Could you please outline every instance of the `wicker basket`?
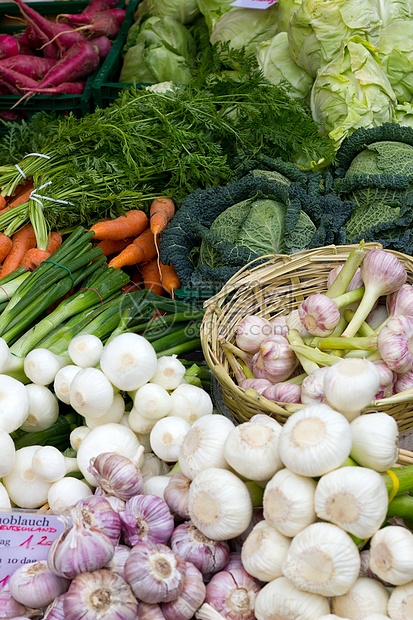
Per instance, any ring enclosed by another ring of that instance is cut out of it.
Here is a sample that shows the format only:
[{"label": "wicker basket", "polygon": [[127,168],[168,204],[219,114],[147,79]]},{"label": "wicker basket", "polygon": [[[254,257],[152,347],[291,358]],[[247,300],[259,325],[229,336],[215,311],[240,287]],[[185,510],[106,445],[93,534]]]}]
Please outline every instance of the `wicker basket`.
[{"label": "wicker basket", "polygon": [[[253,390],[242,390],[234,380],[232,371],[222,347],[222,340],[233,342],[238,325],[245,316],[255,314],[269,318],[285,314],[297,308],[304,298],[311,294],[327,291],[327,277],[330,270],[339,264],[344,263],[350,252],[359,246],[354,245],[338,246],[331,246],[302,251],[291,255],[273,255],[264,257],[268,261],[254,266],[255,260],[238,271],[217,294],[205,302],[206,311],[201,327],[201,342],[205,359],[221,385],[225,402],[237,421],[242,422],[248,421],[254,414],[263,413],[271,415],[282,423],[295,411],[305,405],[272,402]],[[363,412],[372,411],[384,411],[393,416],[398,424],[400,433],[413,429],[413,390],[408,390],[404,396],[405,401],[394,403],[391,397],[374,402],[374,406],[365,408]],[[398,252],[391,251],[404,265],[408,273],[408,282],[413,283],[413,258]],[[368,251],[372,249],[383,249],[379,243],[366,243],[363,248]]]}]

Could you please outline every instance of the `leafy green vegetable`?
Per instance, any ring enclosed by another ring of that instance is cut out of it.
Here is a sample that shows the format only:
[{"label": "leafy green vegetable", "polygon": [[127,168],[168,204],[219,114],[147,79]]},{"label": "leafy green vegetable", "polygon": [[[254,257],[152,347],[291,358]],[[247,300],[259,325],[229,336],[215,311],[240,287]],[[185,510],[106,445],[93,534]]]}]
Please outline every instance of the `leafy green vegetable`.
[{"label": "leafy green vegetable", "polygon": [[191,79],[191,69],[196,50],[195,43],[190,33],[186,27],[171,17],[155,17],[149,18],[141,23],[135,23],[130,30],[124,48],[125,55],[119,78],[119,82],[130,83],[156,83],[170,80],[176,83],[188,83]]},{"label": "leafy green vegetable", "polygon": [[277,24],[279,32],[288,32],[289,23],[291,18],[293,14],[302,4],[302,0],[278,0],[277,3],[278,10],[277,17]]},{"label": "leafy green vegetable", "polygon": [[253,53],[259,43],[269,39],[277,33],[277,22],[276,18],[277,6],[274,5],[264,10],[244,8],[232,8],[221,16],[219,20],[214,24],[210,36],[210,40],[211,44],[228,42],[232,48],[239,49],[244,47],[247,53]]},{"label": "leafy green vegetable", "polygon": [[304,100],[308,95],[313,84],[313,78],[302,68],[295,62],[291,55],[288,43],[288,36],[287,32],[281,32],[272,38],[261,43],[256,49],[255,53],[259,64],[265,77],[273,84],[278,84],[282,83],[286,84],[292,97],[296,97]]},{"label": "leafy green vegetable", "polygon": [[321,69],[315,79],[311,95],[311,106],[313,117],[320,126],[338,145],[348,135],[360,127],[372,127],[394,120],[395,114],[396,97],[371,45],[357,36],[344,45],[332,61]]},{"label": "leafy green vegetable", "polygon": [[377,6],[382,24],[382,28],[385,28],[396,20],[407,20],[413,18],[413,4],[412,0],[388,0],[382,1],[378,1]]},{"label": "leafy green vegetable", "polygon": [[400,104],[411,101],[413,94],[413,19],[398,19],[390,23],[381,30],[380,40],[378,48],[378,53],[381,63],[386,74]]},{"label": "leafy green vegetable", "polygon": [[384,246],[407,252],[411,245],[403,249],[400,244],[402,238],[407,240],[407,230],[413,223],[413,128],[403,127],[395,123],[388,123],[376,128],[357,130],[343,142],[338,152],[335,167],[334,189],[343,199],[352,201],[355,205],[345,227],[347,242],[353,243],[362,239],[369,240],[379,240]]},{"label": "leafy green vegetable", "polygon": [[[251,260],[268,253],[289,253],[308,247],[315,247],[342,240],[344,223],[353,205],[341,201],[338,196],[314,191],[311,196],[306,190],[308,175],[296,169],[300,176],[295,177],[295,171],[291,169],[290,179],[286,165],[280,165],[277,171],[277,162],[273,161],[273,169],[269,171],[255,170],[235,183],[202,191],[198,190],[183,200],[179,210],[163,234],[160,246],[161,260],[173,263],[183,284],[211,288],[221,285],[241,267]],[[302,183],[296,182],[299,177]]]},{"label": "leafy green vegetable", "polygon": [[306,70],[311,76],[316,77],[318,71],[335,58],[343,44],[356,35],[376,46],[379,40],[381,22],[376,0],[303,0],[301,5],[293,14],[290,21],[288,32],[291,53],[296,62]]},{"label": "leafy green vegetable", "polygon": [[171,17],[173,18],[182,24],[187,24],[193,21],[199,13],[199,10],[197,0],[144,0],[140,2],[137,9],[137,15],[138,19],[142,18],[146,14],[163,17]]}]

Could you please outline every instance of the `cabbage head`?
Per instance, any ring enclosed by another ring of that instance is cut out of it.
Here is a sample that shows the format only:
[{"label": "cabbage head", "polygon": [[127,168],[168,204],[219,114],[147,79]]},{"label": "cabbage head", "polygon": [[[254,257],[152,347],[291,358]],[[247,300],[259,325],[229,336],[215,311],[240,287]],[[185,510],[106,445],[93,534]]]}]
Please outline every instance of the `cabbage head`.
[{"label": "cabbage head", "polygon": [[280,32],[273,38],[260,44],[257,48],[255,52],[258,63],[265,77],[272,83],[277,85],[283,81],[288,88],[289,92],[292,97],[299,98],[303,100],[307,97],[310,91],[314,80],[306,71],[296,64],[290,53],[288,42],[288,36],[286,32]]},{"label": "cabbage head", "polygon": [[360,36],[367,41],[377,46],[379,39],[381,23],[377,8],[376,0],[303,0],[301,5],[292,15],[289,25],[288,34],[291,53],[296,62],[308,72],[311,76],[316,77],[318,71],[334,59],[344,43],[354,36]]},{"label": "cabbage head", "polygon": [[145,0],[139,4],[136,12],[139,18],[145,14],[148,14],[152,16],[169,17],[173,18],[182,24],[187,24],[193,21],[199,13],[199,10],[197,0]]},{"label": "cabbage head", "polygon": [[177,83],[188,83],[191,78],[191,62],[195,52],[195,43],[187,28],[171,17],[158,17],[154,16],[133,25],[129,31],[124,48],[126,52],[118,81],[126,83],[155,83],[169,81]]},{"label": "cabbage head", "polygon": [[269,39],[277,33],[277,23],[276,19],[277,7],[277,3],[269,8],[264,10],[258,9],[233,8],[223,14],[213,27],[211,32],[210,41],[212,45],[219,42],[223,43],[228,42],[231,48],[238,49],[245,47],[247,53],[253,53],[259,43]]},{"label": "cabbage head", "polygon": [[314,82],[311,95],[311,108],[313,117],[327,135],[339,145],[343,139],[360,127],[368,128],[394,121],[395,113],[396,98],[391,86],[370,45],[356,37],[344,45],[334,59],[320,71]]},{"label": "cabbage head", "polygon": [[[210,228],[212,234],[216,240],[225,241],[237,247],[243,247],[250,251],[250,260],[263,255],[278,253],[287,253],[290,249],[286,244],[285,228],[286,206],[278,200],[269,198],[252,198],[231,206],[215,219]],[[309,247],[316,230],[315,225],[304,211],[301,211],[294,229],[293,251]],[[202,264],[210,268],[216,268],[225,265],[225,257],[203,238],[200,249],[200,260]]]},{"label": "cabbage head", "polygon": [[398,19],[382,29],[378,50],[380,60],[399,103],[410,102],[413,96],[413,19],[407,20]]},{"label": "cabbage head", "polygon": [[278,0],[277,4],[278,8],[277,21],[278,32],[287,32],[288,30],[289,24],[291,17],[296,10],[301,6],[303,0]]},{"label": "cabbage head", "polygon": [[396,107],[396,119],[395,119],[397,123],[403,126],[408,126],[413,128],[413,104],[409,103],[404,104],[398,104]]},{"label": "cabbage head", "polygon": [[213,27],[223,14],[227,12],[233,8],[231,5],[234,0],[198,0],[198,6],[201,13],[204,17],[210,34],[211,34]]},{"label": "cabbage head", "polygon": [[378,9],[383,28],[397,20],[402,19],[413,19],[413,0],[377,0]]}]

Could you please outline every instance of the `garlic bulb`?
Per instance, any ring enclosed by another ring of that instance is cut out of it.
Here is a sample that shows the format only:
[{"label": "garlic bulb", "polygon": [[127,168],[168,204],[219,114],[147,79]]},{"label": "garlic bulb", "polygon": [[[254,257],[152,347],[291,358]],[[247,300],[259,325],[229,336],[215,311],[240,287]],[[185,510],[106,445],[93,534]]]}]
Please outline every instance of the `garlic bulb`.
[{"label": "garlic bulb", "polygon": [[356,417],[364,407],[368,405],[374,398],[380,386],[381,379],[379,371],[373,362],[363,359],[344,359],[329,367],[324,377],[324,384],[325,396],[330,405],[347,417],[350,421]]},{"label": "garlic bulb", "polygon": [[247,487],[236,475],[226,470],[213,467],[209,467],[197,475],[191,483],[188,496],[188,511],[193,524],[206,536],[214,540],[223,541],[240,535],[248,526],[252,517],[252,503]]},{"label": "garlic bulb", "polygon": [[260,591],[260,587],[254,579],[241,569],[235,569],[230,572],[222,571],[213,576],[209,583],[207,584],[205,602],[226,618],[236,618],[240,620],[255,620],[254,609],[257,595]]},{"label": "garlic bulb", "polygon": [[388,505],[388,492],[382,476],[377,472],[367,468],[350,466],[340,468],[330,472],[321,477],[317,484],[315,495],[315,510],[318,518],[334,523],[353,535],[363,539],[369,538],[379,529],[386,517]]},{"label": "garlic bulb", "polygon": [[375,395],[375,399],[391,397],[393,395],[397,376],[387,365],[383,360],[375,360],[374,363],[380,373],[381,381],[378,392]]},{"label": "garlic bulb", "polygon": [[14,618],[17,616],[24,614],[27,610],[25,606],[18,602],[14,599],[9,591],[4,590],[0,590],[0,618],[5,620]]},{"label": "garlic bulb", "polygon": [[124,568],[126,561],[129,556],[131,548],[125,545],[119,544],[115,546],[114,554],[112,558],[103,568],[119,575],[124,579]]},{"label": "garlic bulb", "polygon": [[306,330],[301,321],[299,314],[298,309],[297,309],[290,312],[286,317],[286,325],[289,330],[296,329],[299,333],[302,338],[311,336],[311,334]]},{"label": "garlic bulb", "polygon": [[379,578],[393,585],[404,585],[413,580],[413,533],[406,528],[397,526],[388,526],[381,529],[375,533],[370,542],[370,556],[369,567]]},{"label": "garlic bulb", "polygon": [[411,611],[413,604],[413,581],[403,586],[397,586],[392,591],[388,603],[388,614],[391,620],[410,620],[411,616],[412,616]]},{"label": "garlic bulb", "polygon": [[350,455],[355,461],[361,465],[375,470],[379,472],[383,472],[394,466],[398,458],[398,428],[397,423],[394,418],[383,412],[376,412],[362,415],[351,422],[352,446]]},{"label": "garlic bulb", "polygon": [[180,595],[174,600],[170,602],[161,603],[160,606],[166,620],[191,620],[194,614],[202,604],[204,602],[206,591],[201,572],[192,564],[187,561],[183,589]]},{"label": "garlic bulb", "polygon": [[153,543],[166,543],[174,529],[174,520],[165,501],[159,497],[154,495],[137,495],[126,502],[125,509],[119,513],[122,524],[122,531],[124,541],[131,546],[135,545],[137,542],[146,541]]},{"label": "garlic bulb", "polygon": [[398,315],[390,317],[386,323],[379,332],[377,338],[377,345],[381,356],[391,370],[399,374],[406,373],[413,369],[413,355],[411,349],[411,339],[413,335],[413,316]]},{"label": "garlic bulb", "polygon": [[226,439],[224,446],[224,455],[227,462],[237,473],[251,480],[258,481],[264,481],[269,479],[283,466],[279,455],[278,444],[280,432],[269,425],[257,423],[253,424],[247,422],[237,426],[232,429]]},{"label": "garlic bulb", "polygon": [[360,568],[360,557],[357,547],[348,534],[338,527],[328,523],[314,523],[297,534],[292,541],[282,567],[283,574],[298,588],[305,591],[326,596],[338,596],[347,592],[357,579]]},{"label": "garlic bulb", "polygon": [[[352,291],[357,289],[363,286],[363,281],[361,275],[361,271],[358,267],[348,286],[346,292]],[[341,271],[344,265],[338,265],[332,269],[329,273],[327,279],[327,289],[329,289]]]},{"label": "garlic bulb", "polygon": [[66,594],[62,594],[54,600],[46,609],[43,618],[46,620],[65,620],[63,605]]},{"label": "garlic bulb", "polygon": [[405,390],[413,388],[413,370],[411,370],[406,373],[396,375],[397,378],[394,384],[394,393],[398,393]]},{"label": "garlic bulb", "polygon": [[213,404],[209,393],[200,387],[187,383],[181,383],[171,394],[172,407],[168,415],[180,417],[184,419],[191,425],[202,417],[212,414],[213,410]]},{"label": "garlic bulb", "polygon": [[252,424],[258,423],[261,424],[267,424],[274,428],[278,435],[281,433],[282,425],[274,418],[269,415],[263,414],[256,414],[250,418],[249,423]]},{"label": "garlic bulb", "polygon": [[322,367],[315,370],[305,377],[301,385],[301,402],[308,405],[325,402],[324,376],[329,367]]},{"label": "garlic bulb", "polygon": [[164,499],[172,513],[176,514],[185,519],[189,518],[188,507],[188,494],[191,480],[181,473],[176,473],[171,476],[167,485],[164,491]]},{"label": "garlic bulb", "polygon": [[269,387],[263,392],[263,396],[268,399],[276,402],[297,403],[301,403],[301,386],[293,383],[291,383],[287,382],[280,382]]},{"label": "garlic bulb", "polygon": [[173,551],[179,554],[185,561],[193,564],[204,576],[208,576],[224,569],[229,559],[230,552],[228,543],[224,541],[219,542],[208,538],[203,534],[189,521],[188,521],[176,527],[171,537],[171,541],[170,545]]},{"label": "garlic bulb", "polygon": [[316,517],[314,505],[314,496],[316,487],[316,483],[313,479],[296,474],[285,468],[276,473],[273,477],[267,484],[264,491],[263,504],[264,518],[275,528],[285,536],[292,537],[309,525],[316,521]]},{"label": "garlic bulb", "polygon": [[387,295],[386,302],[388,312],[390,316],[401,315],[413,315],[413,285],[405,283],[396,291]]},{"label": "garlic bulb", "polygon": [[129,586],[122,577],[110,571],[102,569],[97,571],[83,573],[73,579],[64,600],[63,606],[66,620],[78,620],[82,618],[118,618],[124,620],[136,620],[138,604]]},{"label": "garlic bulb", "polygon": [[166,389],[155,383],[146,383],[135,392],[133,402],[134,411],[141,416],[147,419],[156,421],[165,417],[171,411],[172,405],[171,397]]},{"label": "garlic bulb", "polygon": [[71,511],[71,516],[73,520],[76,516],[76,521],[81,522],[86,528],[90,527],[104,534],[110,538],[115,546],[118,542],[121,531],[121,520],[118,512],[113,509],[109,501],[105,497],[101,497],[94,495],[90,496],[77,502],[76,506]]},{"label": "garlic bulb", "polygon": [[224,455],[224,445],[227,437],[234,427],[234,425],[229,419],[224,416],[212,414],[201,417],[197,420],[186,435],[181,446],[179,456],[179,465],[182,471],[188,478],[192,479],[198,474],[208,467],[221,468],[228,468],[227,462]]},{"label": "garlic bulb", "polygon": [[164,492],[169,482],[169,478],[166,474],[161,476],[153,476],[144,482],[144,486],[143,493],[146,495],[151,495],[156,496],[164,500]]},{"label": "garlic bulb", "polygon": [[74,579],[78,575],[95,571],[101,568],[110,561],[114,554],[114,545],[111,539],[105,534],[94,528],[85,526],[77,512],[72,515],[73,525],[65,529],[63,533],[56,537],[49,549],[47,560],[48,565],[51,571],[56,575],[70,579]]},{"label": "garlic bulb", "polygon": [[246,571],[252,576],[264,582],[268,582],[282,575],[281,567],[290,546],[291,540],[276,530],[268,521],[262,520],[255,525],[243,545],[241,553],[242,563]]},{"label": "garlic bulb", "polygon": [[134,458],[130,459],[124,456],[110,452],[103,452],[90,459],[90,463],[89,470],[97,482],[99,486],[106,493],[110,495],[114,495],[125,502],[132,497],[143,492],[143,479],[138,464],[143,451],[139,448]]},{"label": "garlic bulb", "polygon": [[180,360],[179,361],[176,354],[171,356],[162,356],[158,358],[156,370],[150,381],[152,383],[156,383],[167,390],[173,390],[179,386],[187,370]]},{"label": "garlic bulb", "polygon": [[329,615],[324,615],[317,619],[320,620],[350,620],[347,618],[344,619],[334,614],[327,614]]},{"label": "garlic bulb", "polygon": [[173,601],[183,592],[186,569],[186,562],[168,547],[162,544],[157,545],[147,542],[139,542],[132,549],[125,565],[125,577],[137,598],[147,603],[156,603]]},{"label": "garlic bulb", "polygon": [[15,600],[22,604],[32,608],[44,608],[53,602],[53,600],[68,589],[70,582],[69,580],[54,574],[48,567],[46,560],[43,560],[19,567],[11,576],[9,580],[8,585],[11,594]]},{"label": "garlic bulb", "polygon": [[315,336],[324,337],[331,335],[334,329],[337,325],[340,319],[340,311],[333,299],[331,299],[325,295],[319,293],[310,295],[301,303],[298,309],[298,313],[301,321],[305,329],[311,334]]},{"label": "garlic bulb", "polygon": [[270,322],[266,319],[262,317],[254,315],[250,315],[245,317],[237,327],[236,338],[236,343],[239,348],[249,353],[256,353],[260,346],[261,342],[274,333]]},{"label": "garlic bulb", "polygon": [[244,380],[239,384],[242,389],[246,390],[251,388],[262,395],[267,389],[272,388],[274,384],[267,379],[249,378]]},{"label": "garlic bulb", "polygon": [[168,416],[156,422],[150,433],[150,440],[152,451],[161,459],[167,462],[176,462],[179,457],[179,451],[186,435],[191,428],[189,422],[177,416]]},{"label": "garlic bulb", "polygon": [[376,580],[364,577],[359,577],[345,594],[331,599],[331,611],[341,617],[343,616],[353,620],[358,620],[367,616],[373,613],[377,613],[386,615],[389,596],[387,588],[382,584]]},{"label": "garlic bulb", "polygon": [[285,466],[296,474],[307,476],[319,476],[342,465],[349,455],[351,448],[351,431],[349,423],[344,416],[323,404],[318,404],[305,407],[291,415],[283,426],[279,440],[279,448],[281,459]]},{"label": "garlic bulb", "polygon": [[165,475],[169,473],[170,467],[164,462],[160,460],[157,456],[152,453],[145,453],[144,456],[143,463],[140,467],[141,474],[143,479],[144,483],[152,477],[154,476]]},{"label": "garlic bulb", "polygon": [[161,610],[160,606],[157,604],[150,604],[139,601],[138,604],[138,616],[137,616],[139,620],[164,620],[164,615]]},{"label": "garlic bulb", "polygon": [[303,591],[295,587],[289,580],[284,577],[279,577],[265,585],[257,595],[255,603],[255,615],[258,620],[314,620],[323,615],[329,614],[330,610],[328,599],[323,596]]},{"label": "garlic bulb", "polygon": [[266,378],[274,382],[286,381],[298,364],[298,360],[293,351],[291,350],[287,339],[282,336],[273,335],[264,340],[259,347],[259,352],[255,354],[252,361],[253,365],[253,374],[258,378]]}]

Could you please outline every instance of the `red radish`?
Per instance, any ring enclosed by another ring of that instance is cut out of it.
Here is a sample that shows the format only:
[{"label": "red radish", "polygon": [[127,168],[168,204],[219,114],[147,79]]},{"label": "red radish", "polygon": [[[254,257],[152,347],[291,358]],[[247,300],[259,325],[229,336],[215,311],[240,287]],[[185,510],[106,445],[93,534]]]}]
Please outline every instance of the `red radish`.
[{"label": "red radish", "polygon": [[4,121],[17,121],[22,119],[24,117],[20,113],[9,110],[0,110],[0,119]]},{"label": "red radish", "polygon": [[82,81],[78,80],[80,81],[67,82],[60,84],[56,87],[39,89],[33,88],[31,92],[37,92],[43,94],[54,94],[52,95],[61,94],[67,94],[78,95],[83,93],[86,85],[86,81]]},{"label": "red radish", "polygon": [[19,54],[22,55],[34,55],[34,49],[31,45],[28,38],[28,29],[26,29],[26,30],[23,35],[22,35],[17,39],[19,47]]},{"label": "red radish", "polygon": [[39,83],[35,80],[12,69],[6,67],[2,67],[0,62],[0,83],[8,87],[13,94],[20,94],[28,89],[37,88]]},{"label": "red radish", "polygon": [[23,40],[23,43],[27,43],[31,48],[35,50],[39,49],[42,45],[42,40],[37,36],[36,32],[33,27],[29,26],[28,25],[22,37],[20,37],[19,42]]},{"label": "red radish", "polygon": [[102,36],[93,38],[94,39],[90,39],[90,42],[98,48],[99,52],[100,59],[103,60],[109,53],[111,49],[111,42],[108,37],[107,37],[103,35]]},{"label": "red radish", "polygon": [[38,81],[41,80],[56,63],[57,61],[53,59],[34,56],[28,56],[20,54],[20,55],[1,60],[0,61],[0,68],[6,68],[11,69]]},{"label": "red radish", "polygon": [[126,13],[125,9],[114,8],[116,9],[111,9],[94,13],[83,13],[65,16],[65,20],[73,24],[89,24],[99,15],[105,14],[106,15],[110,15],[116,19],[119,25],[121,25],[125,17]]},{"label": "red radish", "polygon": [[18,42],[15,38],[10,35],[6,34],[0,34],[0,59],[11,57],[15,56],[15,55],[19,54],[19,46]]},{"label": "red radish", "polygon": [[[91,0],[85,8],[80,15],[92,15],[114,8],[118,4],[118,0]],[[56,17],[59,22],[60,18],[72,20],[76,20],[79,14],[61,14]]]}]

